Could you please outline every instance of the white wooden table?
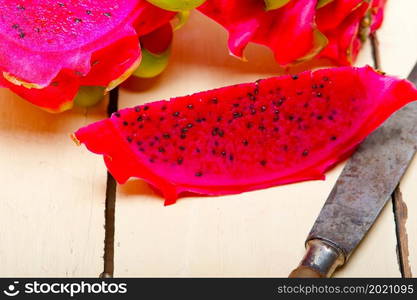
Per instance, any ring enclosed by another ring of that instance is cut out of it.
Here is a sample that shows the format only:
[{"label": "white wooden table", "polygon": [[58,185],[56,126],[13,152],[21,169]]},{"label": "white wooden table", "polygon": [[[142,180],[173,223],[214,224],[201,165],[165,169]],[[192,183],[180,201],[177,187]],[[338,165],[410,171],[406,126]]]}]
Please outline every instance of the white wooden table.
[{"label": "white wooden table", "polygon": [[[59,115],[51,115],[36,108],[6,90],[0,90],[0,269],[0,276],[17,276],[97,277],[103,272],[104,222],[105,198],[107,174],[101,158],[73,145],[68,135],[79,127],[106,117],[106,102],[93,109],[78,109]],[[225,197],[196,197],[180,199],[176,205],[164,207],[163,200],[141,181],[132,180],[116,189],[114,276],[258,276],[277,277],[286,276],[298,263],[304,251],[304,240],[342,168],[342,164],[327,174],[327,181],[311,181]],[[155,80],[141,82],[135,91],[122,88],[119,101],[120,108],[240,82],[250,81],[282,73],[268,49],[252,44],[247,51],[248,64],[228,56],[226,45],[227,35],[222,28],[198,13],[193,13],[190,22],[175,35],[172,62],[164,74]],[[415,160],[401,184],[403,206],[397,198],[397,223],[392,204],[388,203],[375,225],[346,266],[334,275],[341,277],[395,277],[417,275],[417,160]],[[388,73],[406,77],[417,59],[417,0],[390,0],[388,4],[385,23],[379,33],[382,68]],[[372,64],[371,45],[367,44],[359,57],[357,65]],[[404,213],[405,204],[408,208],[408,218]],[[400,248],[398,260],[397,253],[398,243]]]}]

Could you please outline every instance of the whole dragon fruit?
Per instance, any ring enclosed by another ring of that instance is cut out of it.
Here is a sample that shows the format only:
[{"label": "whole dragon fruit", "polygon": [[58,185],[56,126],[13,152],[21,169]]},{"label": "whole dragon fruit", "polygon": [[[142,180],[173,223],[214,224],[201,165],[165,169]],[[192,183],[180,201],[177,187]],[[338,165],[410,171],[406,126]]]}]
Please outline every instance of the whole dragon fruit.
[{"label": "whole dragon fruit", "polygon": [[386,0],[208,0],[198,9],[203,13],[222,25],[229,31],[229,48],[232,55],[242,57],[245,48],[250,41],[267,46],[272,50],[278,63],[284,66],[316,57],[322,57],[330,59],[337,65],[349,65],[354,62],[365,37],[379,28],[383,19],[383,12]]},{"label": "whole dragon fruit", "polygon": [[0,86],[8,88],[34,104],[49,111],[58,112],[71,108],[76,95],[83,97],[92,93],[85,93],[85,86],[89,92],[92,88],[99,97],[100,91],[105,92],[115,87],[133,73],[139,65],[141,58],[141,51],[138,37],[146,35],[166,25],[177,13],[163,10],[143,0],[79,0],[75,1],[63,0],[59,1],[47,0],[0,0],[2,15],[0,19],[0,36],[2,40],[0,44]]}]

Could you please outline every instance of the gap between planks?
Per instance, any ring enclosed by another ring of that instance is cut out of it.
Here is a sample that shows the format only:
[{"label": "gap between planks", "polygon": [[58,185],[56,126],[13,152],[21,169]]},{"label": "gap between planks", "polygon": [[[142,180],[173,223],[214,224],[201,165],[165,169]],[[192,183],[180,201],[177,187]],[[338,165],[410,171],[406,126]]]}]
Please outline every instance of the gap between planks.
[{"label": "gap between planks", "polygon": [[[403,278],[411,278],[412,274],[410,265],[409,260],[408,237],[406,228],[407,212],[407,208],[406,204],[403,200],[401,191],[398,185],[391,197],[392,201],[394,220],[396,233],[397,245],[397,258],[400,271]],[[372,56],[374,64],[375,69],[381,70],[381,55],[380,51],[378,38],[375,32],[370,35],[370,39],[372,51]]]},{"label": "gap between planks", "polygon": [[[101,278],[112,278],[114,274],[114,245],[115,223],[115,211],[116,191],[117,185],[115,180],[112,175],[108,171],[107,176],[106,194],[105,205],[105,222],[104,226],[105,228],[104,251],[103,259],[104,263],[103,267],[103,271],[100,275]],[[119,88],[114,88],[110,93],[109,102],[107,112],[108,116],[110,117],[112,113],[117,111],[118,109]]]}]

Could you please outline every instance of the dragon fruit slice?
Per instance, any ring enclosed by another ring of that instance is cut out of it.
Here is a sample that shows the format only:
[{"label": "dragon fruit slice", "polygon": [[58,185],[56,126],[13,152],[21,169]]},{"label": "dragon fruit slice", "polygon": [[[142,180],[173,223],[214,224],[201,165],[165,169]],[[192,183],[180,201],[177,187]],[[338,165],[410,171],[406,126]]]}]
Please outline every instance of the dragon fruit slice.
[{"label": "dragon fruit slice", "polygon": [[203,5],[198,8],[203,13],[222,25],[229,31],[229,48],[232,54],[238,57],[242,57],[244,49],[250,41],[267,46],[272,49],[278,62],[282,65],[287,65],[309,55],[312,51],[319,52],[325,45],[324,43],[319,49],[314,42],[323,40],[315,38],[317,29],[314,20],[316,9],[317,0],[305,0],[291,1],[282,7],[274,10],[266,11],[264,1],[258,0],[208,0]]},{"label": "dragon fruit slice", "polygon": [[3,16],[0,20],[0,35],[2,39],[0,46],[0,71],[4,74],[0,78],[0,85],[9,88],[29,101],[50,111],[60,111],[70,108],[73,100],[80,86],[103,86],[111,89],[125,79],[135,70],[139,63],[141,55],[137,35],[144,35],[167,23],[176,14],[159,9],[144,0],[90,0],[74,1],[64,0],[60,1],[44,0],[11,1],[0,0],[0,5]]},{"label": "dragon fruit slice", "polygon": [[324,172],[349,155],[362,140],[394,112],[409,102],[417,99],[417,90],[407,81],[381,75],[369,67],[359,68],[343,67],[334,69],[327,69],[261,80],[254,83],[241,84],[157,102],[121,110],[107,119],[80,129],[72,136],[76,142],[85,144],[90,151],[103,155],[107,167],[119,183],[124,183],[131,177],[143,178],[162,192],[168,204],[174,203],[182,191],[213,195],[231,194],[305,180],[324,179]]}]

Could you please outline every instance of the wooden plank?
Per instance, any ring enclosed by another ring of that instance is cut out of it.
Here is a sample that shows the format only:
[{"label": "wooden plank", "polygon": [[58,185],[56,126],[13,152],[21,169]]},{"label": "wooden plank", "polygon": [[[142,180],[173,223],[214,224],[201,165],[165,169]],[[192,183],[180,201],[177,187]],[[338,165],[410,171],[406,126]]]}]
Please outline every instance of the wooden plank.
[{"label": "wooden plank", "polygon": [[105,103],[100,107],[87,111],[80,109],[61,114],[49,114],[20,99],[7,90],[0,90],[0,167],[0,199],[0,276],[21,277],[40,276],[75,277],[86,276],[97,277],[102,270],[103,241],[104,237],[103,222],[104,215],[105,169],[101,159],[81,148],[76,147],[68,135],[81,126],[105,117]]},{"label": "wooden plank", "polygon": [[[382,56],[382,70],[399,76],[406,77],[417,60],[417,19],[414,14],[417,10],[417,1],[413,0],[403,0],[401,1],[388,1],[387,16],[385,23],[380,33],[380,45]],[[399,243],[400,247],[399,252],[402,256],[401,261],[403,265],[403,272],[405,276],[417,275],[417,187],[415,183],[417,182],[417,159],[415,158],[412,163],[400,185],[403,203],[399,200],[398,205],[398,217],[397,224],[399,231]]]},{"label": "wooden plank", "polygon": [[[225,197],[194,197],[183,199],[173,206],[164,207],[162,199],[157,195],[142,181],[132,180],[125,185],[118,187],[116,209],[116,223],[115,276],[287,276],[300,260],[304,252],[304,240],[341,170],[342,165],[329,173],[326,181],[307,182]],[[177,34],[174,45],[174,56],[167,72],[155,81],[141,84],[149,89],[137,88],[141,92],[123,91],[120,101],[120,107],[132,106],[150,101],[245,81],[251,81],[283,72],[277,66],[268,50],[259,46],[251,45],[247,53],[248,63],[243,63],[227,55],[226,32],[217,25],[195,12],[189,23]],[[336,276],[400,276],[396,258],[396,238],[391,203],[383,212],[376,225],[347,266],[338,272]],[[372,64],[369,44],[359,59],[359,65]]]}]

